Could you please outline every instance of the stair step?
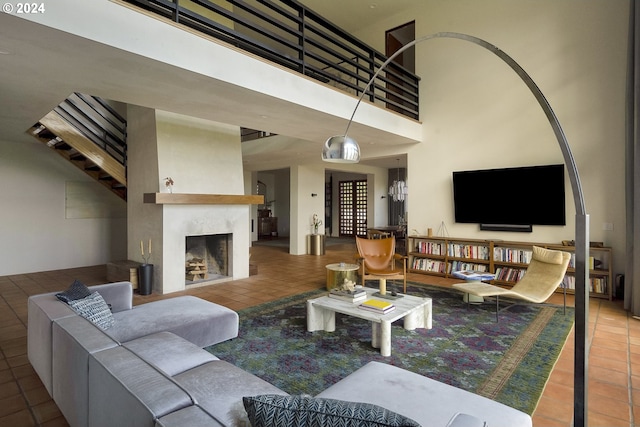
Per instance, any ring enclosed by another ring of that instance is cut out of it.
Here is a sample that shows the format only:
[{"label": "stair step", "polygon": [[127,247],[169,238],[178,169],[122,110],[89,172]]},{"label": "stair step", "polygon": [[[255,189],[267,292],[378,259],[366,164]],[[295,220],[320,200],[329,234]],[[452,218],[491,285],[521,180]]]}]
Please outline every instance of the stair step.
[{"label": "stair step", "polygon": [[115,179],[110,174],[105,172],[102,168],[87,158],[84,154],[73,147],[52,132],[45,126],[40,123],[36,123],[28,132],[34,137],[51,148],[59,152],[59,154],[74,164],[92,178],[101,183],[112,192],[120,198],[127,201],[127,187]]}]

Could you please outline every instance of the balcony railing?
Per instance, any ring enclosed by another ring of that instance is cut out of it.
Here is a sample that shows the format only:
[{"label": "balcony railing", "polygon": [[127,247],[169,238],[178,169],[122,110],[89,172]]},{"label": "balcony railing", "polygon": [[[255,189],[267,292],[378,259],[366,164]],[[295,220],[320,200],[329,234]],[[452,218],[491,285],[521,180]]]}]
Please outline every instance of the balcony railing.
[{"label": "balcony railing", "polygon": [[[385,56],[294,0],[219,0],[214,3],[207,0],[126,0],[125,1],[180,24],[221,40],[246,51],[350,93],[359,96],[380,65],[386,60]],[[407,69],[397,64],[390,64],[367,90],[366,99],[414,119],[419,119],[418,87],[419,78]]]}]

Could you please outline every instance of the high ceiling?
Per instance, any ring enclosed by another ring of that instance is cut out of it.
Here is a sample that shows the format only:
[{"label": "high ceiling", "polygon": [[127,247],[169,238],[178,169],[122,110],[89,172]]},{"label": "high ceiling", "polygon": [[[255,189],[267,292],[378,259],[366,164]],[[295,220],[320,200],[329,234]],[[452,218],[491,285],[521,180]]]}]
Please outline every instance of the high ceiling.
[{"label": "high ceiling", "polygon": [[[37,24],[3,12],[0,16],[0,73],[3,77],[0,84],[0,138],[9,141],[35,141],[24,132],[70,94],[76,91],[98,96],[113,95],[110,99],[125,100],[134,98],[168,111],[184,112],[209,110],[215,120],[225,123],[238,124],[257,129],[268,129],[261,125],[259,107],[280,112],[281,117],[296,115],[312,116],[310,111],[290,111],[291,106],[278,104],[277,100],[259,94],[240,91],[222,83],[202,82],[200,76],[166,64],[159,64],[139,55],[135,55]],[[355,31],[363,13],[370,19],[388,14],[402,5],[407,5],[417,0],[394,0],[376,1],[377,6],[370,9],[371,2],[323,0],[305,0],[301,2],[348,31]],[[325,125],[314,128],[304,127],[304,132],[312,143],[300,144],[297,156],[305,153],[319,156],[320,151],[318,142],[326,139],[327,124],[332,128],[342,128],[344,122],[329,123],[325,120],[314,120]],[[376,166],[397,167],[399,156],[404,164],[403,155],[370,162]],[[290,135],[300,135],[301,129],[292,128]],[[252,117],[244,123],[239,117],[244,114]],[[296,121],[286,120],[286,126],[296,126]],[[192,83],[193,91],[186,88],[184,82]],[[274,154],[281,157],[287,153],[280,150]],[[179,93],[184,96],[179,99],[169,94]],[[267,153],[260,153],[261,158],[266,158]],[[209,87],[205,94],[202,87]],[[226,105],[222,111],[218,105]],[[300,126],[309,122],[300,121]],[[268,120],[278,120],[272,116]]]}]

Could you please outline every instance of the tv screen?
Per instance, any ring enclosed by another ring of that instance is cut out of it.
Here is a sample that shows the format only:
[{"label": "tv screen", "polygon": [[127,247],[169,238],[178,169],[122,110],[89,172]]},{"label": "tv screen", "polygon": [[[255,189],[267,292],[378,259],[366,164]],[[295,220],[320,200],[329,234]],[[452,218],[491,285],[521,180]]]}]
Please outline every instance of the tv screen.
[{"label": "tv screen", "polygon": [[473,223],[495,225],[565,225],[565,196],[564,165],[553,165],[466,171],[453,172],[453,182],[455,221],[459,223]]}]

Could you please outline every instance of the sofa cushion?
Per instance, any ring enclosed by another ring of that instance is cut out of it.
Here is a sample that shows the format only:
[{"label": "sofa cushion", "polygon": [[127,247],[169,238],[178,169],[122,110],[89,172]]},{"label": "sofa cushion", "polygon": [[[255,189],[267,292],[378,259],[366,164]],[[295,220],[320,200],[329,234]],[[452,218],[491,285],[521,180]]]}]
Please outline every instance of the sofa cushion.
[{"label": "sofa cushion", "polygon": [[[103,332],[95,325],[78,315],[55,320],[52,326],[52,346],[55,350],[52,354],[52,377],[53,391],[51,395],[70,426],[88,426],[88,413],[89,377],[88,369],[89,363],[89,355],[107,349],[117,347],[118,343]],[[66,305],[56,301],[60,305]]]},{"label": "sofa cushion", "polygon": [[194,405],[176,411],[157,419],[155,423],[155,427],[225,427],[225,425],[220,423],[214,416],[208,413],[198,406]]},{"label": "sofa cushion", "polygon": [[68,303],[71,301],[83,299],[91,295],[89,288],[78,280],[75,280],[66,291],[62,292],[56,294],[56,297],[63,302]]},{"label": "sofa cushion", "polygon": [[[78,316],[68,304],[63,303],[55,296],[55,292],[45,293],[28,297],[28,328],[27,332],[28,354],[28,359],[44,384],[48,392],[52,395],[52,374],[51,365],[53,349],[52,344],[52,322],[65,317]],[[107,303],[111,305],[112,312],[126,311],[131,309],[133,293],[131,282],[116,282],[89,287],[91,291],[98,291]]]},{"label": "sofa cushion", "polygon": [[222,360],[216,360],[186,371],[173,377],[174,381],[190,394],[200,407],[208,413],[215,415],[219,422],[226,426],[248,426],[247,412],[244,408],[242,398],[249,395],[272,394],[288,394],[268,382],[234,365]]},{"label": "sofa cushion", "polygon": [[[320,393],[316,397],[346,400],[356,400],[383,406],[393,411],[408,417],[425,426],[446,426],[455,414],[460,411],[481,419],[489,426],[532,427],[531,417],[525,413],[490,399],[389,364],[372,361],[349,375]],[[428,403],[428,410],[425,410],[425,403]]]},{"label": "sofa cushion", "polygon": [[122,343],[144,336],[163,331],[171,332],[193,343],[202,348],[237,337],[238,331],[238,313],[225,307],[193,296],[180,296],[173,298],[169,298],[139,305],[125,312],[114,312],[115,325],[105,332],[116,340]]},{"label": "sofa cushion", "polygon": [[259,395],[250,397],[244,397],[243,402],[251,423],[252,427],[285,426],[297,427],[316,426],[335,426],[356,425],[360,427],[381,427],[385,426],[394,427],[406,426],[408,427],[421,426],[415,421],[376,405],[365,403],[351,402],[333,399],[314,398],[310,396]]},{"label": "sofa cushion", "polygon": [[123,346],[151,365],[162,371],[169,376],[174,376],[188,370],[212,361],[219,359],[210,353],[202,349],[190,342],[169,332],[160,332],[124,343]]},{"label": "sofa cushion", "polygon": [[81,316],[90,321],[102,329],[105,330],[112,326],[115,322],[110,309],[105,301],[97,291],[84,298],[69,301],[69,304],[74,311]]},{"label": "sofa cushion", "polygon": [[89,398],[88,426],[97,427],[153,426],[155,419],[192,405],[193,401],[188,394],[170,378],[141,359],[122,346],[118,346],[89,355]]}]

